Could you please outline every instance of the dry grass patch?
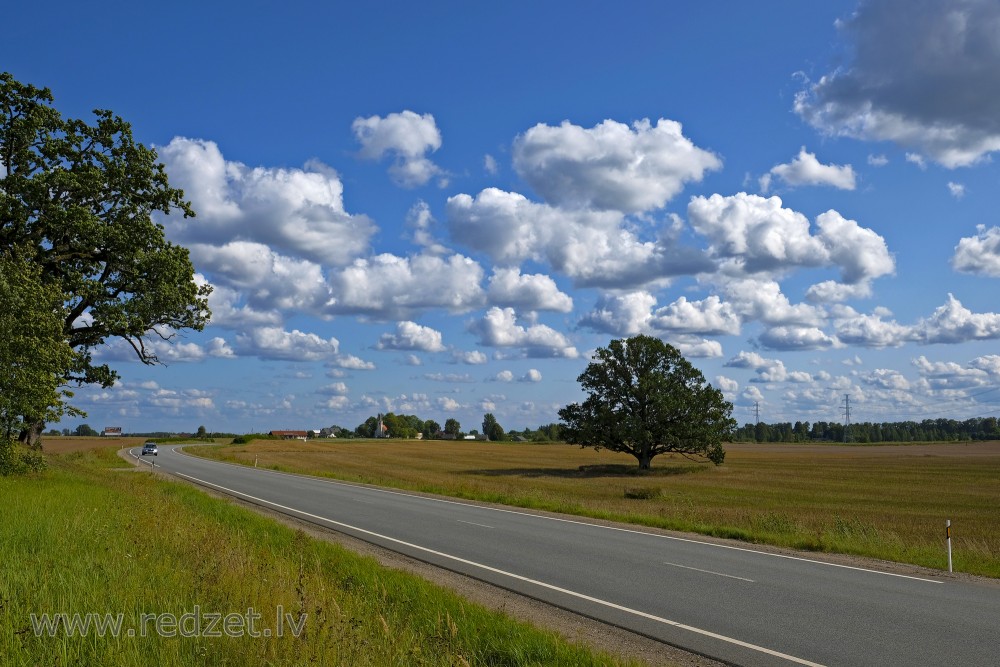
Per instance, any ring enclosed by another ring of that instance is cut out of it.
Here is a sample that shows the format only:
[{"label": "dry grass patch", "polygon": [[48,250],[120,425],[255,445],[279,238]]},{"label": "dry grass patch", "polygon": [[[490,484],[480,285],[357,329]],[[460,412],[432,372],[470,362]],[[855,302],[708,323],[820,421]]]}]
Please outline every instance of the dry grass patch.
[{"label": "dry grass patch", "polygon": [[43,436],[41,442],[45,454],[62,454],[95,450],[105,448],[112,448],[116,450],[125,447],[141,445],[147,438],[135,437],[109,437],[61,436]]}]

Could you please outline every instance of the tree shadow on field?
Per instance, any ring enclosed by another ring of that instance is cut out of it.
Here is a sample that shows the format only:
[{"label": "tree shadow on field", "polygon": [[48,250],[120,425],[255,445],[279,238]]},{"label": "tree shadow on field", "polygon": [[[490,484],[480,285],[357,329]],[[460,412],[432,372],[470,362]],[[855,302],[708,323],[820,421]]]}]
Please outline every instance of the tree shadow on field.
[{"label": "tree shadow on field", "polygon": [[695,465],[681,465],[655,466],[648,470],[640,470],[637,464],[630,465],[622,464],[601,464],[597,465],[583,465],[576,468],[519,468],[477,469],[460,471],[459,474],[493,477],[510,476],[533,478],[549,477],[577,479],[629,477],[664,477],[699,472],[705,466]]}]

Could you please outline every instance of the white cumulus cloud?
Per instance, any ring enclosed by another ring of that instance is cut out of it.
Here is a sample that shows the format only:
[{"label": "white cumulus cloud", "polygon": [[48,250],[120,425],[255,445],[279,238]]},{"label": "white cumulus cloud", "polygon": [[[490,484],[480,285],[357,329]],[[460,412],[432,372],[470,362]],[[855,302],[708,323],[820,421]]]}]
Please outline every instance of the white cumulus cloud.
[{"label": "white cumulus cloud", "polygon": [[385,253],[366,259],[357,259],[352,265],[332,274],[329,279],[333,296],[325,309],[331,314],[361,314],[383,319],[401,319],[425,309],[441,308],[456,312],[462,312],[481,305],[485,296],[480,285],[484,270],[474,261],[458,254],[446,258],[424,254],[406,258]]},{"label": "white cumulus cloud", "polygon": [[376,349],[411,350],[418,350],[428,352],[439,352],[444,350],[441,332],[429,327],[422,326],[411,321],[398,322],[395,334],[386,333],[382,335],[376,345]]},{"label": "white cumulus cloud", "polygon": [[573,301],[570,296],[560,291],[552,278],[543,274],[522,274],[518,268],[496,268],[488,283],[487,296],[490,303],[502,307],[512,307],[524,310],[547,310],[567,313],[573,310]]},{"label": "white cumulus cloud", "polygon": [[516,324],[516,315],[513,308],[505,308],[491,307],[483,318],[470,324],[469,330],[479,336],[481,344],[493,347],[521,347],[529,357],[557,357],[576,358],[579,354],[566,337],[552,328],[542,324],[537,324],[527,327]]},{"label": "white cumulus cloud", "polygon": [[765,193],[769,190],[773,176],[781,179],[785,184],[793,187],[804,185],[824,185],[846,190],[854,190],[856,186],[856,175],[851,165],[828,165],[820,163],[814,153],[809,153],[803,146],[798,155],[789,163],[776,165],[760,180],[761,190]]},{"label": "white cumulus cloud", "polygon": [[367,159],[378,160],[388,154],[395,157],[389,174],[398,185],[409,188],[423,185],[436,175],[441,174],[442,170],[426,157],[427,153],[436,151],[442,144],[442,137],[432,114],[418,114],[409,110],[398,113],[390,113],[385,118],[375,115],[365,118],[357,117],[352,125],[352,129],[361,147],[360,156]]},{"label": "white cumulus cloud", "polygon": [[536,369],[531,368],[518,380],[521,382],[536,383],[541,382],[542,378],[542,374]]},{"label": "white cumulus cloud", "polygon": [[718,296],[713,295],[699,301],[688,301],[683,295],[672,303],[655,311],[652,316],[651,325],[658,330],[674,333],[685,333],[705,335],[734,335],[739,333],[741,326],[741,319],[730,303],[723,302]]},{"label": "white cumulus cloud", "polygon": [[984,225],[978,225],[976,236],[962,238],[956,247],[951,262],[953,268],[958,271],[994,277],[1000,277],[1000,227],[994,227],[988,228]]},{"label": "white cumulus cloud", "polygon": [[709,240],[711,254],[729,262],[729,270],[749,273],[782,272],[799,267],[835,266],[840,269],[842,282],[851,285],[862,284],[895,271],[895,264],[883,237],[832,210],[818,216],[816,222],[818,233],[811,233],[809,221],[804,215],[782,206],[782,200],[775,196],[767,198],[744,193],[726,197],[716,194],[709,197],[694,197],[689,204],[688,212],[693,228]]},{"label": "white cumulus cloud", "polygon": [[257,242],[293,256],[301,256],[323,265],[341,265],[366,252],[376,226],[366,216],[348,214],[343,207],[343,184],[334,170],[318,162],[308,163],[304,169],[252,167],[225,160],[215,142],[177,137],[158,151],[173,186],[182,188],[197,213],[197,218],[185,219],[175,214],[166,218],[165,225],[168,235],[186,244],[222,245],[236,241]]},{"label": "white cumulus cloud", "polygon": [[592,310],[581,318],[580,324],[596,331],[621,336],[628,336],[651,331],[651,312],[657,301],[653,295],[645,291],[639,291],[623,294],[605,294],[600,297]]},{"label": "white cumulus cloud", "polygon": [[236,336],[236,349],[241,356],[257,356],[263,359],[271,359],[297,361],[324,361],[337,358],[339,350],[339,341],[335,338],[325,339],[315,334],[297,330],[287,331],[279,327],[261,327]]},{"label": "white cumulus cloud", "polygon": [[632,213],[660,208],[681,191],[686,182],[700,181],[706,171],[721,168],[721,161],[715,154],[697,147],[683,134],[681,123],[661,118],[654,125],[647,119],[634,122],[631,126],[609,119],[589,129],[564,121],[559,127],[537,124],[515,140],[513,156],[515,170],[546,202],[568,208],[608,210]]},{"label": "white cumulus cloud", "polygon": [[516,265],[529,260],[546,262],[555,270],[573,279],[577,285],[620,288],[662,281],[670,277],[711,269],[711,264],[700,252],[677,245],[675,238],[678,231],[674,223],[662,229],[658,237],[646,239],[625,224],[625,217],[620,212],[561,208],[533,202],[520,194],[487,187],[474,198],[464,193],[448,198],[446,208],[449,230],[453,239],[475,250],[486,253],[498,264]]}]

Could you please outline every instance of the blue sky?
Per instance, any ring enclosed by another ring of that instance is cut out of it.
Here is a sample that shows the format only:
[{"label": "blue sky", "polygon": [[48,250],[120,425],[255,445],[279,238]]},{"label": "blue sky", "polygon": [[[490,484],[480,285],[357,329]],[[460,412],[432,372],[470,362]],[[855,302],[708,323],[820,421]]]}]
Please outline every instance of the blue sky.
[{"label": "blue sky", "polygon": [[143,367],[115,344],[100,353],[123,377],[114,389],[84,388],[75,397],[89,424],[135,431],[208,429],[238,432],[357,424],[377,412],[395,411],[479,429],[487,411],[509,430],[556,422],[559,407],[582,398],[576,379],[594,349],[618,337],[647,332],[678,346],[734,404],[737,419],[839,421],[847,394],[855,422],[996,416],[1000,402],[1000,309],[995,296],[1000,267],[996,152],[1000,151],[1000,7],[995,2],[883,0],[808,3],[789,0],[757,3],[552,2],[322,3],[18,3],[8,10],[0,67],[22,81],[51,88],[64,114],[87,118],[93,108],[110,108],[131,122],[137,139],[157,148],[174,185],[183,188],[198,214],[194,220],[162,219],[169,238],[190,248],[199,279],[213,284],[213,324],[158,350],[167,366]]}]

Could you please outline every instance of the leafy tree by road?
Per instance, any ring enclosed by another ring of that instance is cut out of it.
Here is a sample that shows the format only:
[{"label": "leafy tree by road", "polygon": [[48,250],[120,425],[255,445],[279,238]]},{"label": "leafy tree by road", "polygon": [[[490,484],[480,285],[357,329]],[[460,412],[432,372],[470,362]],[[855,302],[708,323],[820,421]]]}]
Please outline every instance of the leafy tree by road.
[{"label": "leafy tree by road", "polygon": [[702,456],[718,465],[723,462],[725,454],[722,444],[737,423],[731,418],[732,404],[725,400],[721,392],[705,382],[703,375],[682,356],[678,350],[654,337],[641,335],[626,339],[613,340],[607,348],[598,348],[594,360],[577,379],[589,396],[582,404],[572,403],[558,412],[564,426],[562,434],[566,441],[586,447],[603,448],[636,456],[640,469],[649,469],[651,460],[657,455],[673,452],[689,456]]},{"label": "leafy tree by road", "polygon": [[41,284],[39,267],[13,249],[0,251],[0,370],[0,423],[3,437],[10,437],[12,433],[20,430],[22,416],[26,414],[42,415],[49,420],[56,420],[68,410],[63,401],[66,392],[60,391],[60,379],[73,363],[73,351],[64,339],[60,314],[62,294],[50,285]]},{"label": "leafy tree by road", "polygon": [[73,396],[70,392],[60,389],[61,379],[73,362],[74,354],[63,335],[62,322],[59,314],[61,307],[61,293],[40,281],[40,269],[15,249],[0,250],[0,475],[37,467],[41,459],[16,449],[13,437],[24,427],[22,416],[26,414],[42,415],[46,420],[54,421],[66,414],[81,415],[80,411],[65,404],[64,399]]},{"label": "leafy tree by road", "polygon": [[[159,363],[152,340],[173,338],[180,329],[202,330],[209,317],[207,298],[211,287],[197,285],[187,249],[166,241],[163,227],[152,220],[154,212],[195,215],[179,190],[171,187],[154,151],[135,141],[129,124],[108,110],[96,110],[93,123],[63,117],[54,107],[51,91],[19,82],[7,73],[0,73],[0,250],[22,245],[40,272],[39,279],[46,289],[57,289],[61,300],[59,313],[64,339],[77,354],[60,381],[112,386],[117,374],[107,365],[94,364],[91,352],[111,339],[125,340],[143,364]],[[22,415],[28,427],[22,431],[21,439],[33,443],[44,428],[45,412]]]}]

